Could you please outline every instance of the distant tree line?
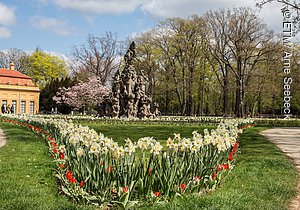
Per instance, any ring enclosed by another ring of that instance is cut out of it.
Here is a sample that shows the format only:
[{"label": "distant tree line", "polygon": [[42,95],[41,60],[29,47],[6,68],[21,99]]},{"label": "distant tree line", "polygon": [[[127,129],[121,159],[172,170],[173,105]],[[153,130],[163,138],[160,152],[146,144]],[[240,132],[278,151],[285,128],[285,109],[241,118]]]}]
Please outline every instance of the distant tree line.
[{"label": "distant tree line", "polygon": [[[233,9],[223,9],[215,11],[209,11],[202,16],[193,15],[187,18],[169,18],[162,21],[151,29],[135,37],[137,52],[136,71],[142,71],[147,78],[148,83],[147,88],[148,93],[153,96],[153,100],[159,103],[161,112],[166,115],[219,115],[243,117],[247,115],[268,114],[282,115],[282,99],[283,73],[282,54],[285,50],[280,37],[267,27],[254,11],[248,8],[237,8]],[[54,106],[59,106],[61,113],[75,108],[62,103],[56,104],[52,99],[59,91],[59,87],[71,87],[80,82],[89,82],[91,77],[97,77],[97,81],[102,85],[110,86],[112,76],[116,70],[121,68],[123,64],[122,57],[130,40],[119,41],[114,33],[108,32],[103,36],[88,35],[86,43],[73,47],[68,64],[61,60],[57,60],[41,50],[37,50],[28,57],[24,52],[15,49],[0,53],[0,65],[6,66],[10,60],[14,60],[17,69],[31,76],[42,87],[41,98],[41,108],[48,111]],[[296,42],[293,46],[292,64],[292,113],[298,116],[300,112],[300,95],[296,94],[300,88],[300,72],[299,63],[300,47]],[[47,62],[53,63],[57,67],[52,67]]]},{"label": "distant tree line", "polygon": [[[283,86],[282,57],[284,50],[280,37],[274,34],[252,10],[247,8],[238,8],[227,10],[210,11],[202,16],[192,16],[188,18],[170,18],[163,21],[152,29],[142,34],[137,38],[140,68],[146,71],[149,78],[150,86],[149,90],[154,96],[154,100],[159,101],[162,113],[168,114],[193,115],[233,115],[239,117],[243,117],[247,115],[268,114],[282,115],[283,95],[282,90]],[[293,48],[292,76],[293,80],[292,89],[292,114],[299,114],[299,95],[295,94],[299,91],[299,45],[295,44]]]}]

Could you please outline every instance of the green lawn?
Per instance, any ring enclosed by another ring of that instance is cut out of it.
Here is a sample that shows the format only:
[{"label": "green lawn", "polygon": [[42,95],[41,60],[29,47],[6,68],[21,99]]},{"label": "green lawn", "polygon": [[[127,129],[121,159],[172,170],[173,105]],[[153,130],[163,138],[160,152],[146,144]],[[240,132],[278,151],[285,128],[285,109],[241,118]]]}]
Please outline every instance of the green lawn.
[{"label": "green lawn", "polygon": [[0,123],[0,127],[5,131],[7,138],[7,142],[5,146],[0,149],[0,210],[35,210],[78,209],[91,209],[84,206],[81,206],[71,203],[66,196],[60,195],[58,193],[55,176],[54,166],[45,143],[33,133],[24,128],[17,127],[6,123]]},{"label": "green lawn", "polygon": [[[297,173],[293,166],[277,147],[270,143],[263,137],[258,134],[263,128],[252,128],[247,130],[241,135],[240,140],[241,149],[238,155],[237,165],[216,191],[210,194],[203,196],[189,196],[185,198],[176,198],[173,202],[156,206],[150,208],[159,209],[271,209],[286,209],[289,202],[296,192]],[[7,145],[0,149],[0,209],[92,209],[87,207],[75,205],[64,196],[58,194],[55,181],[53,165],[46,146],[43,141],[30,132],[25,129],[3,123],[0,123],[0,127],[5,131],[8,140]],[[203,127],[196,126],[154,125],[123,125],[121,124],[113,125],[89,123],[84,123],[90,126],[119,142],[121,142],[129,136],[133,141],[144,136],[152,136],[161,141],[165,140],[174,133],[180,133],[186,137],[190,137],[193,130],[203,131]],[[151,207],[145,207],[146,210]]]},{"label": "green lawn", "polygon": [[198,126],[185,124],[187,125],[180,124],[182,125],[167,125],[151,124],[147,125],[143,124],[113,124],[115,125],[107,124],[101,124],[93,122],[82,122],[81,125],[89,126],[98,132],[102,133],[106,136],[111,138],[120,144],[123,144],[125,139],[129,138],[133,141],[137,141],[139,138],[148,136],[150,137],[154,137],[156,140],[165,142],[169,137],[173,138],[175,133],[180,133],[182,137],[192,137],[192,132],[196,130],[203,133],[204,128],[212,129],[216,126],[208,125]]},{"label": "green lawn", "polygon": [[155,209],[223,209],[234,210],[238,209],[245,210],[245,209],[274,210],[287,209],[291,198],[295,196],[296,192],[297,172],[286,156],[274,145],[268,142],[265,138],[258,134],[264,128],[252,128],[247,130],[241,135],[240,140],[241,152],[238,156],[237,163],[231,174],[225,178],[223,184],[214,192],[205,196],[192,196],[185,198],[177,199],[172,203],[156,207]]}]

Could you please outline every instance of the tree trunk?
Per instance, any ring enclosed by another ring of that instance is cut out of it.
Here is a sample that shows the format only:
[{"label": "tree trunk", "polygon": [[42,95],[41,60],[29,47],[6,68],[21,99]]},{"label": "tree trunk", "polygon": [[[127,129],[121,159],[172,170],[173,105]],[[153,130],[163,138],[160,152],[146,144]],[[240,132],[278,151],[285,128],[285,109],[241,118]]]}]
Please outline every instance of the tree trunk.
[{"label": "tree trunk", "polygon": [[[226,69],[225,72],[226,70],[226,75],[224,75],[223,80],[223,110],[224,116],[227,116],[228,114],[228,108],[229,92],[229,88],[228,73]],[[225,68],[227,69],[227,65]]]},{"label": "tree trunk", "polygon": [[182,98],[181,111],[181,115],[185,115],[186,113],[187,98],[186,93],[187,86],[186,81],[185,72],[185,68],[182,68]]},{"label": "tree trunk", "polygon": [[244,117],[244,84],[242,72],[242,61],[241,57],[238,57],[237,62],[237,67],[236,84],[236,104],[235,113],[236,117]]},{"label": "tree trunk", "polygon": [[191,67],[189,70],[189,77],[188,92],[188,101],[187,112],[188,116],[192,116],[193,112],[193,98],[192,94],[193,82],[193,70]]},{"label": "tree trunk", "polygon": [[[165,111],[167,115],[170,114],[170,106],[169,108],[170,104],[170,94],[168,89],[166,91],[165,106]],[[168,84],[167,87],[168,88]]]}]

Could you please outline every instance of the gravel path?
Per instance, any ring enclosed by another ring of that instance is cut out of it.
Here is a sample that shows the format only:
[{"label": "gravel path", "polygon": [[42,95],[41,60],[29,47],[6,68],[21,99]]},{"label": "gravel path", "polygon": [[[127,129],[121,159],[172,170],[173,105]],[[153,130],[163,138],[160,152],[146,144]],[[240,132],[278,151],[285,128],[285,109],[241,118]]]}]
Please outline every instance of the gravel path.
[{"label": "gravel path", "polygon": [[300,128],[272,128],[274,129],[269,129],[262,132],[260,133],[263,135],[269,139],[269,140],[275,144],[289,157],[296,167],[298,171],[299,175],[298,186],[297,185],[298,192],[297,196],[293,200],[289,209],[292,210],[300,210]]},{"label": "gravel path", "polygon": [[0,147],[4,146],[6,142],[6,139],[3,131],[0,127]]}]

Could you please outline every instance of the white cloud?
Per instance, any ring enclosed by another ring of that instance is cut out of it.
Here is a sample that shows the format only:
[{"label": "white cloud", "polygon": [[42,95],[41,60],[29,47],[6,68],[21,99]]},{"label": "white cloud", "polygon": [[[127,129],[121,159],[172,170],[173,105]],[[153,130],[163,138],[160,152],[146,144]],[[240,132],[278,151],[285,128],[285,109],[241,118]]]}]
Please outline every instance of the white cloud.
[{"label": "white cloud", "polygon": [[209,2],[206,0],[176,0],[178,1],[170,0],[151,0],[142,5],[142,10],[145,12],[157,17],[164,18],[181,16],[188,16],[194,14],[202,14],[210,10],[215,10],[223,8],[229,8],[235,6],[235,7],[244,6],[255,6],[255,2],[252,0],[242,0],[244,1],[236,0],[210,0]]},{"label": "white cloud", "polygon": [[[261,0],[197,0],[38,0],[42,2],[51,2],[63,9],[69,9],[81,12],[91,17],[96,14],[117,14],[134,12],[137,8],[141,8],[143,12],[150,15],[156,19],[162,19],[170,17],[185,17],[194,14],[201,15],[210,10],[217,10],[223,8],[229,8],[245,6],[253,9],[259,11],[255,4]],[[266,22],[268,26],[277,31],[280,30],[281,18],[280,9],[281,5],[276,2],[275,3],[266,5],[264,7],[260,12],[259,16]]]},{"label": "white cloud", "polygon": [[[260,0],[242,0],[209,0],[211,1],[203,0],[162,0],[149,0],[140,7],[144,12],[149,14],[157,18],[161,19],[171,17],[180,17],[189,16],[193,14],[201,15],[210,10],[217,10],[223,8],[228,9],[226,8],[241,7],[249,7],[253,9],[259,13],[259,9],[256,7],[256,3]],[[265,5],[262,9],[259,14],[260,18],[264,20],[266,24],[277,32],[279,32],[282,22],[281,9],[280,11],[281,5],[276,2],[276,3]]]},{"label": "white cloud", "polygon": [[0,25],[3,25],[8,26],[14,24],[16,21],[15,12],[14,14],[14,9],[7,6],[1,3],[0,4]]},{"label": "white cloud", "polygon": [[70,59],[66,54],[58,52],[52,51],[44,51],[47,53],[53,56],[59,57],[58,58],[63,60],[66,61],[70,60]]},{"label": "white cloud", "polygon": [[89,13],[106,14],[111,13],[115,14],[126,13],[132,12],[143,3],[147,1],[145,0],[53,0],[54,4],[55,4],[63,8],[75,10],[85,13]]},{"label": "white cloud", "polygon": [[281,7],[283,7],[279,4],[271,4],[267,5],[264,5],[266,6],[262,8],[259,14],[260,18],[263,19],[266,24],[276,32],[279,33],[283,32],[282,31],[282,22],[283,16],[282,18]]},{"label": "white cloud", "polygon": [[0,38],[7,38],[11,36],[11,32],[9,28],[2,26],[4,27],[0,26]]},{"label": "white cloud", "polygon": [[49,30],[59,35],[66,36],[67,36],[78,33],[77,32],[77,30],[69,25],[65,20],[63,20],[55,18],[45,17],[36,16],[31,18],[31,23],[37,28],[44,30]]},{"label": "white cloud", "polygon": [[15,14],[14,9],[7,6],[1,3],[0,4],[0,38],[9,38],[11,35],[11,31],[9,27],[10,26],[16,23],[16,18]]}]

